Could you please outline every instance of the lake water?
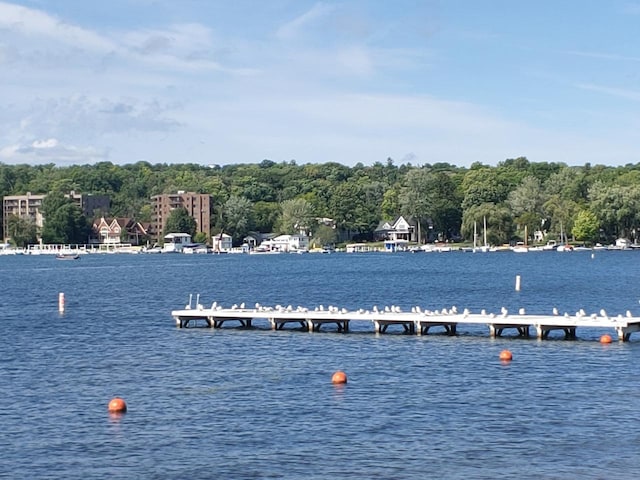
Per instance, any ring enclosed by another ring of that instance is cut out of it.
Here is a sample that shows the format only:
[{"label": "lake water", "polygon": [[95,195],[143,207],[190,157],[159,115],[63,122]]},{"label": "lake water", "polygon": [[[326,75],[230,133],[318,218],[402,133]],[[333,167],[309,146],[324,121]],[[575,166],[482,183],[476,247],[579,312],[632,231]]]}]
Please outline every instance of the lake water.
[{"label": "lake water", "polygon": [[[87,255],[76,261],[58,261],[48,256],[0,257],[0,388],[0,478],[278,479],[628,479],[640,477],[640,332],[627,343],[599,344],[600,331],[577,331],[578,340],[568,342],[554,332],[548,341],[510,337],[490,340],[487,327],[460,326],[457,336],[401,334],[400,329],[376,336],[371,326],[343,335],[331,327],[315,334],[292,328],[274,332],[258,320],[254,329],[176,328],[170,312],[187,304],[189,294],[201,294],[201,303],[325,306],[329,304],[354,309],[390,305],[436,309],[454,306],[475,311],[526,308],[528,313],[550,313],[553,307],[572,313],[583,307],[589,314],[602,308],[615,315],[629,310],[640,316],[639,252],[507,253],[477,254],[456,252],[425,254],[237,255]],[[127,400],[128,412],[119,418],[107,414],[107,402],[117,395]],[[348,385],[332,386],[331,375],[340,368],[350,377]],[[509,365],[499,362],[498,353],[508,347],[515,357]],[[66,313],[58,314],[58,292],[66,293]],[[515,292],[515,275],[521,275],[522,291]]]}]

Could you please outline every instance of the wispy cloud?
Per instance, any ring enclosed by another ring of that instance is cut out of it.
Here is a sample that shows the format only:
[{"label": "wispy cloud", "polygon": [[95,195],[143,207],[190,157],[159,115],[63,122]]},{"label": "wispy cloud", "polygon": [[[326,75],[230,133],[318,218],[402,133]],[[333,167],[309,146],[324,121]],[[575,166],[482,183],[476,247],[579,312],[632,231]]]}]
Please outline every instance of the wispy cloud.
[{"label": "wispy cloud", "polygon": [[640,62],[640,57],[634,56],[629,56],[617,54],[598,52],[576,51],[567,51],[566,53],[570,55],[582,57],[592,58],[606,60],[619,61],[623,61]]},{"label": "wispy cloud", "polygon": [[622,12],[626,14],[636,15],[640,15],[640,3],[636,2],[631,2],[624,4],[622,7]]},{"label": "wispy cloud", "polygon": [[106,52],[114,48],[114,44],[109,40],[93,32],[67,23],[53,16],[41,11],[5,2],[0,2],[0,28],[29,37],[45,37],[77,48],[81,46],[84,49],[98,50]]},{"label": "wispy cloud", "polygon": [[581,89],[600,93],[608,95],[635,101],[640,101],[640,90],[631,90],[604,86],[592,84],[578,84],[577,87]]},{"label": "wispy cloud", "polygon": [[312,8],[303,14],[283,25],[278,28],[276,32],[276,37],[282,39],[292,39],[298,36],[304,29],[320,19],[325,18],[335,10],[334,6],[321,2],[315,4]]}]

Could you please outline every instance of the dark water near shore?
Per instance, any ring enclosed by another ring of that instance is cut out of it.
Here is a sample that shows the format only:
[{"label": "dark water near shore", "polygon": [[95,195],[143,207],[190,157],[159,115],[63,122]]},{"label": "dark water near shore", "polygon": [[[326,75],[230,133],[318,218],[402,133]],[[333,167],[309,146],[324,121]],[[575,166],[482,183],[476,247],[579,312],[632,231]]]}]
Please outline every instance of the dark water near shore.
[{"label": "dark water near shore", "polygon": [[[628,479],[640,477],[640,333],[632,334],[630,343],[599,344],[600,331],[578,331],[578,341],[563,341],[558,333],[547,341],[513,338],[489,339],[487,328],[463,326],[456,337],[403,335],[398,329],[382,336],[365,327],[347,335],[334,332],[270,331],[265,321],[250,331],[239,329],[175,328],[170,310],[184,307],[190,293],[201,293],[201,303],[287,305],[332,305],[354,309],[388,305],[437,309],[453,306],[477,311],[526,308],[528,313],[550,313],[553,307],[572,313],[579,309],[640,315],[639,252],[559,252],[474,254],[453,252],[444,254],[359,254],[247,256],[153,255],[87,255],[76,261],[61,262],[49,257],[0,257],[0,389],[0,478],[282,479],[495,479]],[[123,396],[129,405],[128,413],[116,419],[105,408],[112,397]],[[340,368],[347,372],[350,383],[339,388],[330,384],[331,374]],[[500,364],[497,354],[506,347],[514,353],[514,362]],[[57,312],[58,291],[66,293],[66,313]],[[515,292],[515,275],[522,277],[522,291]]]}]

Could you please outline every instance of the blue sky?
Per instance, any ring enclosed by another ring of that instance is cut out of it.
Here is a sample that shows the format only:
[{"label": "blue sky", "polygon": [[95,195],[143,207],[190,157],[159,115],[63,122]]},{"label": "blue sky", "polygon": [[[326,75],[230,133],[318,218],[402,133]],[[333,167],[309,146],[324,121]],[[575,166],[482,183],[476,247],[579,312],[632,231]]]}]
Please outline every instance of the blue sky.
[{"label": "blue sky", "polygon": [[458,0],[332,1],[280,0],[259,1],[169,0],[111,0],[105,3],[81,0],[27,0],[0,3],[0,162],[68,165],[109,161],[120,164],[137,162],[219,164],[295,161],[299,164],[334,161],[346,164],[384,162],[390,156],[397,163],[421,164],[443,162],[466,167],[477,161],[490,165],[523,155],[535,162],[618,165],[640,162],[640,0],[580,0],[523,2]]}]

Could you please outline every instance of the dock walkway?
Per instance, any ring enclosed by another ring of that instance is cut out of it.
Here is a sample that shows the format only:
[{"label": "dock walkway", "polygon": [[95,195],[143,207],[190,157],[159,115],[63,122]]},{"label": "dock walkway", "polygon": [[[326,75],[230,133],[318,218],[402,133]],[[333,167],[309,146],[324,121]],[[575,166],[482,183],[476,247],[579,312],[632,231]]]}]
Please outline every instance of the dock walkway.
[{"label": "dock walkway", "polygon": [[535,329],[537,339],[546,339],[551,331],[562,330],[566,339],[575,339],[577,328],[613,329],[620,341],[628,341],[631,333],[640,331],[640,317],[633,317],[630,312],[626,312],[626,316],[619,315],[612,317],[602,310],[597,314],[588,315],[582,311],[573,314],[533,315],[525,313],[522,309],[516,314],[510,314],[503,308],[499,314],[488,313],[484,310],[478,313],[472,313],[466,309],[460,312],[454,307],[440,311],[422,310],[418,307],[413,307],[410,312],[405,312],[395,306],[369,310],[360,309],[352,311],[331,306],[326,308],[322,306],[311,309],[303,307],[282,306],[268,307],[257,304],[252,308],[246,308],[243,304],[225,308],[215,302],[207,309],[196,300],[196,306],[192,309],[191,302],[183,309],[170,312],[177,326],[183,328],[203,320],[212,328],[221,328],[227,322],[238,322],[241,327],[251,328],[254,320],[263,319],[268,320],[273,330],[282,330],[287,324],[294,324],[311,332],[318,332],[324,324],[333,324],[338,332],[348,332],[351,322],[368,325],[372,325],[375,333],[385,333],[390,326],[398,326],[405,332],[410,334],[425,335],[432,329],[437,328],[450,335],[456,335],[459,324],[488,325],[490,337],[500,337],[505,330],[515,330],[518,336],[529,337],[531,328]]}]

